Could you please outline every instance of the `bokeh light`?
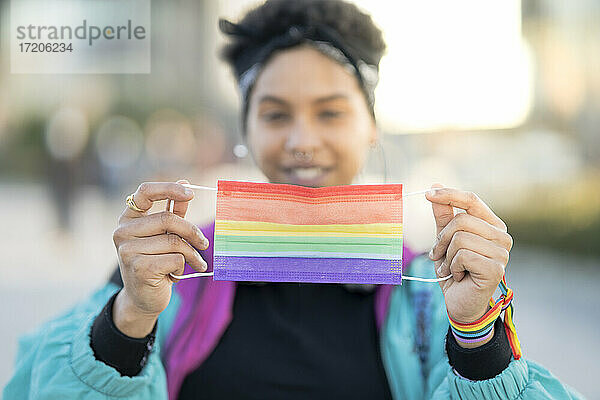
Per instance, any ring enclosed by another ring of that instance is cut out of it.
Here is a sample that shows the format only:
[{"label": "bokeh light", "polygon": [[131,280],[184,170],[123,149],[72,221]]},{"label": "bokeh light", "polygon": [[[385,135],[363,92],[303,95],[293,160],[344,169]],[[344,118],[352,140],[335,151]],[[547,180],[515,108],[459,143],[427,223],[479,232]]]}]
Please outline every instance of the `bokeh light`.
[{"label": "bokeh light", "polygon": [[45,133],[45,140],[47,148],[51,156],[58,160],[66,160],[73,159],[80,155],[84,148],[87,142],[89,134],[89,127],[86,115],[80,110],[72,108],[62,108],[50,117]]},{"label": "bokeh light", "polygon": [[100,161],[103,166],[109,169],[125,169],[133,166],[140,156],[143,148],[143,134],[137,122],[130,118],[123,116],[112,116],[102,123],[95,136],[95,148]]}]

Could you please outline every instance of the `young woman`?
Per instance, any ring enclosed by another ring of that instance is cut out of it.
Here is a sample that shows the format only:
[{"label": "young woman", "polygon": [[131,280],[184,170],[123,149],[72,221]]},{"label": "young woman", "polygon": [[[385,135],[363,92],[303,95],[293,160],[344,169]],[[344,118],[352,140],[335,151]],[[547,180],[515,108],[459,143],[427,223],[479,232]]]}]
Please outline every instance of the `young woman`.
[{"label": "young woman", "polygon": [[[513,353],[500,317],[484,335],[470,341],[449,331],[448,317],[465,325],[478,320],[488,312],[488,301],[501,281],[513,242],[503,221],[475,194],[445,187],[426,197],[432,203],[438,236],[429,256],[416,255],[405,247],[404,263],[413,275],[432,277],[453,276],[439,285],[411,282],[402,286],[370,285],[239,283],[201,279],[183,281],[174,286],[170,273],[183,274],[185,263],[201,272],[211,268],[213,225],[199,228],[183,218],[194,193],[177,183],[143,183],[129,199],[114,235],[120,269],[106,286],[64,316],[44,326],[40,331],[23,339],[15,375],[4,391],[5,398],[124,398],[133,399],[260,398],[313,399],[318,398],[477,399],[574,398],[579,396],[540,366]],[[367,149],[378,140],[373,110],[378,65],[385,48],[381,34],[368,16],[350,4],[336,0],[272,0],[249,12],[237,25],[223,20],[219,27],[232,39],[222,52],[238,80],[243,106],[242,122],[248,146],[257,164],[271,182],[318,187],[351,184],[365,163]],[[172,198],[175,212],[147,213],[154,201]],[[453,206],[468,211],[454,216]]]}]

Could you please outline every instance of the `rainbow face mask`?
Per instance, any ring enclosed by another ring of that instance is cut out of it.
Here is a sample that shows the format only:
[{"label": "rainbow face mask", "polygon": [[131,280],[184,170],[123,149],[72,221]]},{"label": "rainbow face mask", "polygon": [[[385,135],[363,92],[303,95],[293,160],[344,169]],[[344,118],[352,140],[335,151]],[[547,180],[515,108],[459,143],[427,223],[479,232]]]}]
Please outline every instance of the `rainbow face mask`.
[{"label": "rainbow face mask", "polygon": [[[452,275],[440,278],[426,278],[402,275],[403,221],[402,217],[403,197],[401,184],[370,185],[353,185],[318,188],[309,188],[291,185],[229,181],[218,181],[214,247],[213,271],[193,273],[181,276],[170,274],[177,279],[212,276],[214,280],[284,282],[400,284],[403,279],[434,283],[450,279]],[[453,334],[463,340],[472,340],[484,334],[495,322],[499,314],[506,309],[504,324],[515,359],[521,358],[521,350],[512,319],[512,304],[513,292],[507,287],[504,276],[499,286],[502,294],[496,301],[490,298],[490,309],[481,319],[469,324],[462,324],[450,319]],[[216,189],[195,185],[185,185],[194,189],[212,190]],[[410,195],[424,193],[424,191],[405,194]]]},{"label": "rainbow face mask", "polygon": [[318,188],[310,188],[291,185],[229,181],[219,180],[217,186],[217,197],[214,248],[214,280],[284,282],[400,284],[402,280],[402,259],[403,237],[402,214],[402,184],[370,185],[354,185]]}]

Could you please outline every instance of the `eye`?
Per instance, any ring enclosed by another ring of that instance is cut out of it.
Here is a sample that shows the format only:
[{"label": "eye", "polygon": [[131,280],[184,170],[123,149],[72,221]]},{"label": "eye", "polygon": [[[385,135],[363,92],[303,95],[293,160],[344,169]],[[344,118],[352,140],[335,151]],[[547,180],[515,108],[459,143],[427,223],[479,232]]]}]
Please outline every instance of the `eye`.
[{"label": "eye", "polygon": [[282,112],[270,112],[269,113],[265,113],[262,117],[265,121],[270,122],[280,122],[289,119],[289,114]]},{"label": "eye", "polygon": [[322,111],[318,114],[320,119],[328,120],[340,118],[343,114],[342,112],[333,110],[325,110],[323,111]]}]

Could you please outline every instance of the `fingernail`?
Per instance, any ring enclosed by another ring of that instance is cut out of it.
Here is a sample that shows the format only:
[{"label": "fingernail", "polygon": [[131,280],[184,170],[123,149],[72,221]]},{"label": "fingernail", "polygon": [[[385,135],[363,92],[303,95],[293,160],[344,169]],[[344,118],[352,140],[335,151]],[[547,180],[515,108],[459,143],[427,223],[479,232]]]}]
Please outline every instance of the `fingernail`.
[{"label": "fingernail", "polygon": [[204,246],[207,248],[208,248],[210,243],[209,244],[209,240],[205,238],[203,244],[204,242]]},{"label": "fingernail", "polygon": [[185,192],[184,190],[185,195],[190,196],[194,193],[193,192],[191,189],[187,188],[185,188]]},{"label": "fingernail", "polygon": [[206,269],[206,261],[202,258],[198,252],[196,252],[196,255],[198,263],[203,269]]},{"label": "fingernail", "polygon": [[436,193],[436,191],[434,190],[429,190],[428,193],[429,196],[434,196]]},{"label": "fingernail", "polygon": [[433,260],[433,255],[434,253],[433,248],[432,248],[429,253],[429,258]]},{"label": "fingernail", "polygon": [[444,264],[446,263],[442,262],[440,265],[440,266],[437,271],[438,276],[441,275],[442,271],[443,267],[444,269]]}]

